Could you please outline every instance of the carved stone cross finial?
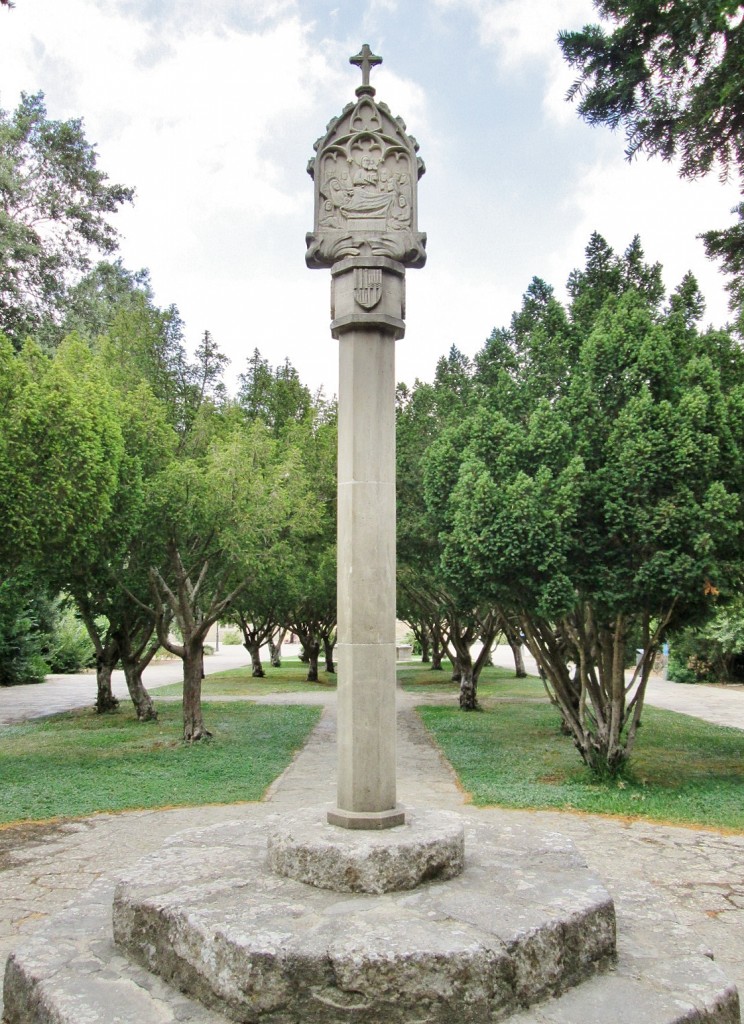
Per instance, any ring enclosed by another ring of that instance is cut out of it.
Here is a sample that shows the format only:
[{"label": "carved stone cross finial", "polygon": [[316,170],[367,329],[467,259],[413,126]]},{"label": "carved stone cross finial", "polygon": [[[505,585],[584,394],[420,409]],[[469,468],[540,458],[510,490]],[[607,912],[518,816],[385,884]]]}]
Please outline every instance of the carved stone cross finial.
[{"label": "carved stone cross finial", "polygon": [[370,72],[372,67],[380,65],[383,61],[381,57],[373,54],[368,44],[366,42],[362,47],[360,53],[349,58],[350,63],[361,68],[363,80],[362,87],[367,89],[370,85]]}]

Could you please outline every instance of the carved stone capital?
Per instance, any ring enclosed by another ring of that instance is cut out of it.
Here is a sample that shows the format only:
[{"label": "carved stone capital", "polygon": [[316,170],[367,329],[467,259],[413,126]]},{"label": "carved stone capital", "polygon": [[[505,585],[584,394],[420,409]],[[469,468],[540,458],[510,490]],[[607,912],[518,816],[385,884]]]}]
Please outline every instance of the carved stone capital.
[{"label": "carved stone capital", "polygon": [[347,331],[362,328],[374,328],[390,334],[395,340],[402,338],[405,332],[405,269],[402,263],[386,258],[355,257],[342,260],[332,265],[331,306],[331,333],[336,340]]}]

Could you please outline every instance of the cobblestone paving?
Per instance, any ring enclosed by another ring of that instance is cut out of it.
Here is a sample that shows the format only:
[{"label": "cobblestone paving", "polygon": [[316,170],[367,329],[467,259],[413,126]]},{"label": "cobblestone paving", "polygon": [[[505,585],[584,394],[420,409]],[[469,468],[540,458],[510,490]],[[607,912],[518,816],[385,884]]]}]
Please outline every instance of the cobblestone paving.
[{"label": "cobblestone paving", "polygon": [[[461,808],[464,812],[492,822],[495,828],[511,818],[526,819],[572,838],[621,905],[626,894],[655,890],[661,892],[682,922],[694,929],[702,947],[712,950],[716,960],[744,993],[744,835],[733,835],[568,813],[479,810],[466,806],[451,769],[428,740],[418,718],[411,710],[413,697],[399,693],[399,799],[409,806]],[[0,964],[25,935],[98,879],[113,879],[145,853],[157,850],[167,836],[187,828],[242,818],[257,818],[276,806],[306,806],[308,802],[331,802],[335,789],[335,717],[332,699],[309,743],[267,795],[270,803],[131,812],[51,825],[0,827]]]}]

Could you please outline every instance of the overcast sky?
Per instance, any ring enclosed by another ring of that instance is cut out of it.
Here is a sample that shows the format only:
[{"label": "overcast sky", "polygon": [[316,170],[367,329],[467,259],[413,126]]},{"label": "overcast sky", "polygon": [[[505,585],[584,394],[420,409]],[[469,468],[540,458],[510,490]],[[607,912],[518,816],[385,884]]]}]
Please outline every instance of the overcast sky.
[{"label": "overcast sky", "polygon": [[129,269],[150,268],[157,304],[179,306],[190,347],[207,328],[232,361],[227,379],[232,383],[255,346],[275,365],[288,356],[306,383],[333,393],[337,387],[336,346],[329,334],[330,271],[306,269],[304,235],[312,226],[312,184],[305,167],[327,122],[353,98],[361,73],[347,61],[366,41],[385,62],[371,73],[378,98],[404,119],[428,168],[419,185],[419,229],[428,233],[428,263],[423,269],[407,271],[407,334],[397,346],[398,380],[431,379],[437,359],[454,344],[472,356],[496,326],[506,325],[533,276],[545,278],[562,298],[569,271],[582,264],[587,238],[596,229],[619,251],[639,233],[649,260],[662,262],[666,287],[672,291],[687,270],[695,272],[708,303],[706,320],[721,326],[728,318],[722,277],[705,258],[698,232],[728,225],[739,193],[715,179],[685,184],[661,160],[624,162],[622,135],[584,125],[564,98],[572,76],[560,57],[556,33],[596,20],[590,0],[66,0],[16,0],[15,10],[0,9],[0,107],[14,109],[22,92],[44,91],[50,117],[83,117],[88,139],[97,144],[101,167],[113,181],[136,187],[136,203],[115,217],[123,236],[121,254]]}]

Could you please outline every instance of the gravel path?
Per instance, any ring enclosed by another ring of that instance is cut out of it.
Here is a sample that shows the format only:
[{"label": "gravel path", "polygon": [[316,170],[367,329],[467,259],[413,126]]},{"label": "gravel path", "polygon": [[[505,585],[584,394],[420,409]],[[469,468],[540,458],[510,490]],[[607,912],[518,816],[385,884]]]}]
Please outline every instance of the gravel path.
[{"label": "gravel path", "polygon": [[[43,683],[4,687],[0,687],[0,724],[9,724],[95,704],[96,696],[96,682],[94,670],[86,672],[64,675],[49,675]],[[182,662],[178,660],[152,662],[143,673],[143,681],[148,691],[156,691],[159,687],[183,680]],[[219,653],[205,657],[205,675],[249,664],[249,657],[243,646],[222,646]],[[129,700],[128,692],[123,671],[115,670],[112,675],[112,691],[121,700]]]}]

